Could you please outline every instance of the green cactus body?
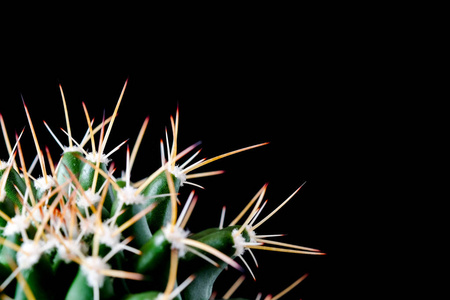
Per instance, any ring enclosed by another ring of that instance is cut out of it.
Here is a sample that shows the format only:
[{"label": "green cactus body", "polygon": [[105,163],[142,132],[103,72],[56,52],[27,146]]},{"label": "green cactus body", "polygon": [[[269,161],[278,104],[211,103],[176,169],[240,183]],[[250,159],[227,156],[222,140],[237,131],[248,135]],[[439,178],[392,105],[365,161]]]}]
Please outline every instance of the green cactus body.
[{"label": "green cactus body", "polygon": [[[22,274],[24,278],[28,284],[31,291],[36,299],[55,299],[55,295],[53,286],[54,282],[54,275],[52,271],[50,260],[47,254],[45,254],[40,257],[39,261],[29,268],[22,270]],[[28,299],[21,284],[17,284],[16,287],[15,300],[26,300]]]},{"label": "green cactus body", "polygon": [[[124,300],[157,300],[161,299],[162,292],[158,291],[150,291],[146,292],[134,294],[131,294],[123,299]],[[182,300],[180,296],[179,297],[178,295],[173,298],[169,300]]]},{"label": "green cactus body", "polygon": [[146,275],[144,281],[135,283],[131,289],[137,293],[151,290],[156,291],[163,292],[167,283],[167,279],[169,275],[170,263],[169,261],[171,245],[165,236],[162,230],[158,230],[146,244],[141,249],[142,253],[134,263],[136,271]]},{"label": "green cactus body", "polygon": [[[215,228],[208,229],[195,235],[190,236],[190,238],[201,242],[211,246],[225,254],[231,257],[234,257],[236,251],[234,239],[232,233],[233,230],[239,228],[239,226],[231,226],[223,229]],[[191,253],[188,253],[181,261],[188,263],[194,260],[198,260],[199,258]],[[250,241],[249,236],[244,229],[243,235],[247,242]],[[198,265],[198,261],[194,264]]]},{"label": "green cactus body", "polygon": [[[0,262],[6,265],[8,264],[7,260],[10,259],[16,260],[16,255],[17,255],[16,251],[6,246],[3,246],[0,253]],[[21,241],[21,235],[17,233],[10,235],[5,238],[6,241],[19,245],[20,245]]]},{"label": "green cactus body", "polygon": [[[94,178],[95,170],[90,164],[86,163],[82,165],[79,177],[79,181],[83,189],[86,190],[90,189],[92,186]],[[98,175],[98,178],[96,186],[96,192],[101,187],[105,180],[104,176]],[[105,172],[107,172],[106,166],[104,163],[100,163],[99,168]],[[96,162],[90,162],[95,165]]]},{"label": "green cactus body", "polygon": [[[133,236],[134,238],[131,245],[137,248],[141,248],[152,236],[152,234],[149,228],[147,221],[145,217],[141,218],[131,226],[124,231],[123,234],[125,236]],[[116,224],[119,226],[121,225],[134,216],[140,212],[143,208],[143,206],[139,204],[134,204],[132,205],[125,205],[121,208],[125,211],[117,218]],[[113,216],[115,211],[114,204],[110,215]]]},{"label": "green cactus body", "polygon": [[71,178],[71,177],[67,169],[71,171],[75,176],[77,178],[79,178],[82,169],[84,164],[79,158],[79,156],[83,156],[81,152],[74,151],[70,152],[65,152],[62,157],[59,166],[58,165],[57,178],[59,186]]},{"label": "green cactus body", "polygon": [[[81,170],[79,181],[84,190],[91,188],[93,181],[95,170],[88,164],[84,164]],[[109,213],[111,210],[112,204],[114,200],[114,193],[111,187],[108,190],[103,206]],[[99,190],[106,180],[104,176],[98,175],[96,190],[96,192]],[[107,173],[106,165],[102,163],[100,165],[100,169]]]},{"label": "green cactus body", "polygon": [[182,295],[183,299],[188,300],[192,300],[196,299],[201,300],[209,300],[213,290],[214,284],[217,278],[225,268],[227,264],[222,262],[218,264],[221,266],[217,267],[212,265],[204,265],[198,268],[194,274],[196,275],[196,279],[183,291]]},{"label": "green cactus body", "polygon": [[145,292],[137,294],[132,294],[123,299],[125,300],[155,300],[160,296],[161,292],[155,291],[151,291],[149,292]]},{"label": "green cactus body", "polygon": [[[130,244],[139,249],[148,242],[152,236],[146,217],[142,217],[133,224],[122,233],[125,236],[133,236],[134,238]],[[117,218],[116,224],[120,226],[128,220],[140,212],[144,207],[144,205],[139,203],[127,205],[122,203],[117,196],[118,192],[115,190],[115,195],[116,197],[113,203],[111,210],[111,217],[115,216],[117,209],[125,211]],[[124,188],[126,183],[123,181],[117,181],[118,187]]]},{"label": "green cactus body", "polygon": [[[7,279],[7,278],[10,274],[12,271],[10,265],[9,267],[10,261],[16,261],[16,257],[17,253],[12,249],[8,247],[1,245],[3,246],[0,250],[0,281],[2,282]],[[8,237],[7,235],[6,240],[15,244],[19,244],[20,242],[20,238],[21,238],[20,234],[14,234],[9,236]]]},{"label": "green cactus body", "polygon": [[142,254],[138,258],[136,264],[136,271],[140,273],[147,274],[151,275],[154,270],[158,269],[162,266],[167,264],[170,251],[170,243],[166,238],[162,230],[160,228],[152,237],[141,249]]},{"label": "green cactus body", "polygon": [[[80,267],[75,278],[72,283],[64,300],[95,300],[94,293],[94,289],[89,284],[85,274]],[[115,296],[112,282],[112,278],[106,277],[102,285],[99,290],[100,299],[111,299]]]},{"label": "green cactus body", "polygon": [[[85,191],[91,189],[93,183],[95,172],[95,170],[90,164],[86,163],[82,165],[80,174],[78,179],[82,187]],[[105,199],[103,206],[109,213],[112,207],[112,203],[114,198],[114,193],[112,189],[108,189],[108,192]],[[98,174],[97,184],[96,185],[95,192],[98,192],[106,180],[102,175]],[[106,164],[100,163],[100,169],[107,173]],[[95,162],[92,163],[95,164]]]},{"label": "green cactus body", "polygon": [[[15,187],[16,186],[20,192],[24,195],[26,190],[26,186],[24,180],[15,170],[16,169],[11,168],[5,186],[6,198],[10,200],[13,204],[17,206],[18,206],[20,210],[22,208],[22,204],[17,194]],[[0,178],[2,177],[4,172],[5,172],[5,169],[1,170],[0,171]],[[33,192],[35,193],[35,191],[33,188]],[[1,201],[0,204],[1,206]]]},{"label": "green cactus body", "polygon": [[[181,260],[182,268],[183,269],[196,275],[196,279],[183,291],[183,299],[190,300],[198,299],[201,300],[208,300],[212,293],[214,284],[217,278],[227,265],[226,263],[220,262],[218,267],[210,264],[191,253],[187,253]],[[236,251],[234,239],[232,233],[234,229],[238,229],[240,226],[232,226],[223,229],[215,228],[208,229],[191,236],[191,238],[211,246],[225,254],[233,258],[234,258]],[[243,234],[246,241],[250,241],[248,234],[244,230]]]},{"label": "green cactus body", "polygon": [[[170,196],[166,196],[168,197],[153,198],[146,201],[144,205],[145,206],[151,205],[152,203],[157,202],[157,206],[150,212],[146,216],[149,227],[152,232],[156,232],[163,226],[169,222],[171,218],[171,207]],[[168,186],[166,174],[163,172],[155,178],[143,191],[143,195],[148,196],[146,197],[171,193]],[[178,192],[180,187],[180,182],[176,176],[171,175],[173,180],[176,192]]]},{"label": "green cactus body", "polygon": [[[12,217],[15,215],[14,207],[14,203],[13,201],[5,200],[7,201],[0,202],[0,210],[5,213],[5,214],[11,218]],[[0,236],[3,232],[3,229],[7,223],[7,220],[0,216]],[[2,248],[2,244],[0,244],[0,249]]]},{"label": "green cactus body", "polygon": [[[247,248],[296,253],[323,254],[314,249],[260,239],[254,231],[284,205],[300,188],[264,219],[253,225],[264,206],[262,202],[266,184],[230,226],[223,228],[223,217],[218,228],[206,228],[202,231],[190,233],[185,227],[198,197],[193,190],[180,213],[176,206],[179,189],[186,183],[197,186],[191,179],[220,174],[224,171],[213,171],[191,174],[187,174],[213,161],[267,144],[259,144],[233,151],[188,165],[195,158],[199,151],[178,165],[180,159],[198,146],[199,142],[178,153],[178,110],[175,120],[171,119],[173,141],[170,147],[168,135],[166,148],[161,141],[161,158],[162,166],[145,180],[132,184],[130,175],[136,152],[131,155],[127,146],[125,177],[115,178],[113,167],[107,170],[108,156],[102,154],[111,131],[124,91],[124,86],[112,118],[104,119],[101,125],[94,127],[84,104],[87,125],[90,135],[77,144],[80,148],[73,147],[67,108],[64,96],[63,100],[69,136],[69,147],[65,147],[58,141],[64,153],[55,169],[41,153],[28,111],[25,107],[36,147],[42,176],[35,179],[26,172],[20,173],[27,166],[13,167],[19,162],[15,161],[16,146],[23,164],[22,149],[18,141],[12,151],[8,146],[10,161],[0,163],[0,293],[19,300],[32,299],[100,300],[107,299],[142,300],[206,300],[210,298],[219,275],[228,265],[242,272],[245,270],[233,259],[242,256]],[[99,151],[101,155],[95,152],[95,133],[101,132]],[[83,148],[90,136],[93,153],[88,154]],[[258,197],[257,201],[245,222],[239,222]],[[0,114],[2,130],[8,140],[3,119]],[[50,165],[52,173],[46,171],[45,165]],[[266,243],[273,244],[279,248],[262,245]],[[232,298],[227,295],[227,299],[246,300],[242,298]],[[144,137],[142,128],[138,140]],[[144,130],[149,118],[143,124]]]},{"label": "green cactus body", "polygon": [[58,253],[54,255],[52,265],[52,269],[54,276],[54,283],[52,284],[52,288],[54,291],[55,299],[64,299],[76,275],[77,275],[79,266],[75,262],[69,261],[68,263],[63,260]]}]

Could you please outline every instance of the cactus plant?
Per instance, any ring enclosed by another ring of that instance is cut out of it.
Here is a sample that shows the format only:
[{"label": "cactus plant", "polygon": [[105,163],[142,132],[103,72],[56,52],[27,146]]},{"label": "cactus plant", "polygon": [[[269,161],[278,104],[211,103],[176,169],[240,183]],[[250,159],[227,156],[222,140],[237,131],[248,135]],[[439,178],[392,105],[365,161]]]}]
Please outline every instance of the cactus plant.
[{"label": "cactus plant", "polygon": [[[95,127],[83,102],[87,131],[85,136],[79,143],[72,138],[68,110],[61,85],[60,87],[66,122],[67,147],[63,145],[46,123],[44,124],[64,152],[56,165],[48,149],[44,157],[25,101],[24,106],[37,154],[35,162],[30,169],[25,162],[21,142],[22,134],[16,134],[14,145],[10,142],[4,120],[0,115],[1,126],[9,157],[6,161],[0,161],[0,293],[19,299],[160,299],[180,299],[191,300],[212,299],[214,283],[221,272],[228,266],[255,277],[244,257],[244,253],[259,250],[316,255],[324,255],[319,250],[270,240],[268,236],[256,233],[257,229],[284,206],[301,189],[302,185],[274,210],[261,219],[259,217],[267,201],[263,203],[267,183],[262,187],[231,223],[225,226],[223,213],[219,227],[191,233],[186,226],[198,197],[193,189],[186,201],[177,199],[181,188],[189,184],[198,187],[191,179],[221,174],[223,171],[191,172],[219,159],[267,144],[258,144],[192,163],[199,151],[185,159],[199,144],[199,142],[179,152],[177,143],[179,120],[177,110],[175,118],[171,117],[172,143],[166,130],[165,142],[161,141],[161,167],[139,182],[131,182],[131,174],[135,158],[148,123],[148,117],[144,122],[133,149],[126,147],[126,169],[119,178],[114,175],[114,164],[110,162],[110,156],[121,144],[108,154],[104,153],[127,83],[126,81],[113,114]],[[304,275],[274,298],[269,295],[264,299],[279,299],[308,275]],[[241,277],[222,298],[228,300],[245,277]],[[31,170],[38,162],[42,173],[38,179],[31,176]],[[86,152],[89,144],[91,152]],[[178,212],[182,202],[184,207]]]}]

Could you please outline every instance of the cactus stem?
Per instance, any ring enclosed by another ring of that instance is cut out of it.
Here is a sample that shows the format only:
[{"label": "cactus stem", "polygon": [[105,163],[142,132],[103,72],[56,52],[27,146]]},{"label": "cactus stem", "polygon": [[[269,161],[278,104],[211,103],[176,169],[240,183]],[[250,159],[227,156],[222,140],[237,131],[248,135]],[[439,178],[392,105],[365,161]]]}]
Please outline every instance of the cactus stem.
[{"label": "cactus stem", "polygon": [[[118,184],[110,177],[112,176],[103,171],[100,167],[95,165],[90,161],[89,160],[78,155],[74,155],[78,158],[84,162],[88,164],[93,168],[98,171],[100,175],[101,175],[112,184],[113,188],[120,193],[122,192],[122,190]],[[138,194],[137,192],[136,196]]]},{"label": "cactus stem", "polygon": [[157,206],[157,204],[159,203],[155,202],[153,203],[144,209],[142,210],[131,218],[129,219],[125,222],[118,228],[113,232],[112,236],[115,236],[122,232],[126,229],[133,225],[135,223],[141,218],[143,217]]}]

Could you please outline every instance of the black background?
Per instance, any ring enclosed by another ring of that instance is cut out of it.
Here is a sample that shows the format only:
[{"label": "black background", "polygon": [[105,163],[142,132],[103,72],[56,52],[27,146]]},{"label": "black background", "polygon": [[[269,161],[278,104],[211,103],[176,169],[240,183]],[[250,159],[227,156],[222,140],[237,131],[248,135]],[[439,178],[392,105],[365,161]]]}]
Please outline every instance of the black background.
[{"label": "black background", "polygon": [[[230,222],[265,182],[269,183],[266,195],[269,201],[262,216],[267,214],[306,181],[300,192],[268,222],[258,229],[258,233],[284,233],[288,235],[278,240],[321,249],[327,256],[310,256],[254,251],[261,267],[255,268],[248,253],[246,257],[258,280],[254,283],[250,275],[235,295],[254,298],[258,292],[276,294],[305,273],[311,274],[302,284],[289,294],[286,299],[323,299],[326,294],[342,295],[341,290],[349,290],[356,274],[349,270],[348,258],[357,250],[348,245],[349,224],[354,224],[349,202],[355,189],[350,183],[355,176],[353,156],[367,145],[355,142],[361,133],[358,123],[367,110],[356,101],[365,82],[361,68],[369,58],[356,52],[352,38],[346,37],[346,29],[315,20],[314,26],[291,16],[261,23],[235,23],[229,20],[211,27],[206,24],[185,28],[181,26],[167,35],[150,26],[148,31],[136,31],[126,26],[114,26],[92,32],[89,38],[78,32],[55,32],[51,46],[38,44],[28,37],[21,37],[14,48],[18,51],[9,59],[4,59],[12,68],[2,69],[0,108],[10,135],[26,126],[23,142],[28,164],[34,159],[35,152],[21,99],[21,94],[28,107],[42,147],[48,145],[56,162],[61,151],[44,127],[42,120],[46,121],[65,145],[67,140],[58,127],[66,127],[58,84],[62,85],[67,100],[74,137],[80,141],[87,128],[81,102],[83,101],[98,124],[104,113],[111,116],[125,80],[130,79],[106,151],[128,138],[131,148],[144,120],[149,115],[150,122],[132,173],[132,180],[139,180],[155,171],[160,165],[159,140],[164,137],[164,127],[170,128],[170,115],[174,115],[178,104],[180,111],[179,150],[201,140],[201,157],[210,157],[243,147],[269,141],[269,145],[233,156],[204,167],[203,170],[225,170],[224,175],[194,180],[207,189],[198,191],[199,201],[187,226],[192,232],[218,225],[222,206],[227,206],[226,222]],[[233,269],[221,275],[217,288],[220,297],[240,274]],[[125,167],[125,147],[113,155],[118,175]],[[182,189],[180,198],[185,200],[192,187],[187,186]],[[0,147],[1,159],[7,159],[6,148]]]}]

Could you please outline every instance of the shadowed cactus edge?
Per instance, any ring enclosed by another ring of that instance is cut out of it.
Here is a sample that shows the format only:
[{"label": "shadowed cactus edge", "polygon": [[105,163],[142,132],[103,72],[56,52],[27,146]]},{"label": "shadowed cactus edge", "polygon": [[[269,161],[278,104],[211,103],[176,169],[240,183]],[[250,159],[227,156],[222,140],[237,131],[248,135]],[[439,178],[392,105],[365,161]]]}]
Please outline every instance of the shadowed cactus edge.
[{"label": "shadowed cactus edge", "polygon": [[[166,141],[161,140],[161,167],[140,182],[131,182],[131,173],[138,150],[148,123],[148,117],[144,122],[132,151],[127,145],[126,158],[126,169],[119,178],[114,176],[114,166],[109,157],[126,142],[121,144],[108,154],[104,153],[127,83],[126,81],[113,114],[95,126],[83,102],[87,131],[85,137],[79,142],[72,139],[68,108],[60,85],[65,115],[68,145],[64,146],[45,122],[47,128],[63,151],[59,161],[54,160],[46,147],[45,156],[41,149],[25,101],[24,106],[36,149],[36,159],[31,166],[26,165],[20,140],[23,132],[15,137],[14,143],[10,142],[4,120],[0,114],[1,127],[10,158],[0,162],[0,293],[15,299],[130,299],[171,299],[195,300],[210,299],[243,299],[230,297],[246,277],[242,275],[222,298],[216,298],[213,291],[214,283],[223,269],[228,266],[254,276],[250,266],[242,256],[248,251],[254,259],[253,250],[277,251],[300,254],[323,255],[319,250],[270,240],[271,236],[256,233],[257,228],[277,212],[300,190],[301,186],[274,210],[263,217],[259,217],[267,201],[263,202],[267,184],[262,187],[230,224],[224,225],[225,209],[218,227],[192,233],[185,228],[197,200],[194,189],[187,199],[177,199],[178,191],[188,185],[199,187],[192,179],[220,174],[224,171],[192,172],[203,166],[222,158],[267,144],[263,143],[194,162],[199,151],[192,154],[199,142],[181,151],[177,150],[178,120],[178,109],[175,118],[171,117],[172,137],[171,144],[166,130]],[[278,299],[302,281],[307,273],[276,296],[267,295],[264,299]],[[35,166],[40,167],[41,177],[33,178],[30,174]],[[259,293],[255,299],[263,299]]]}]

